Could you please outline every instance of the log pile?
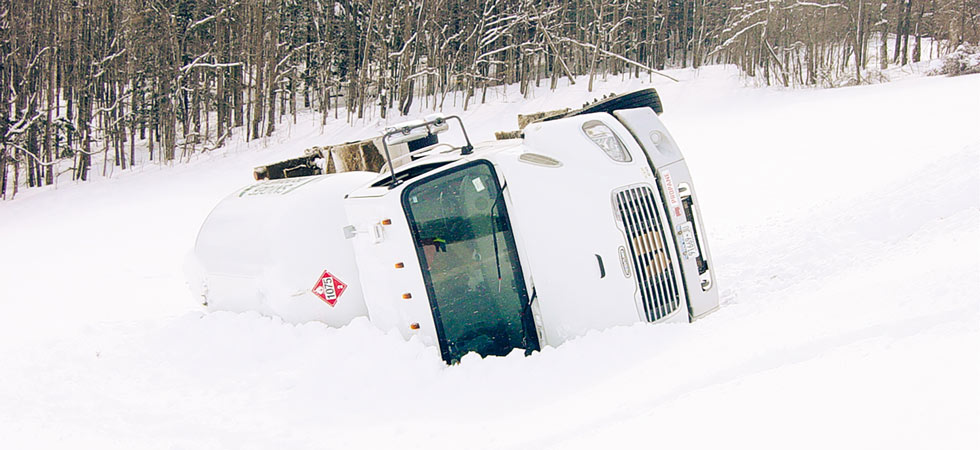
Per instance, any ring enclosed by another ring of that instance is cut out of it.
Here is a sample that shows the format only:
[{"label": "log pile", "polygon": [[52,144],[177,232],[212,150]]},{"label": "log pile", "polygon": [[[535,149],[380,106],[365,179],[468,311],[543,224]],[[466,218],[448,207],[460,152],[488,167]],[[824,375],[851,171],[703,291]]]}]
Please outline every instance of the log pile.
[{"label": "log pile", "polygon": [[526,114],[518,114],[518,123],[519,129],[511,131],[501,131],[495,132],[495,138],[498,140],[522,138],[524,128],[525,128],[532,123],[558,116],[568,113],[570,110],[568,107],[563,109]]},{"label": "log pile", "polygon": [[[327,174],[352,171],[362,171],[379,172],[386,162],[383,152],[379,147],[377,139],[367,139],[365,140],[321,147],[317,146],[305,150],[302,156],[255,168],[253,174],[256,180],[274,179]],[[392,158],[397,157],[400,149],[392,145]]]}]

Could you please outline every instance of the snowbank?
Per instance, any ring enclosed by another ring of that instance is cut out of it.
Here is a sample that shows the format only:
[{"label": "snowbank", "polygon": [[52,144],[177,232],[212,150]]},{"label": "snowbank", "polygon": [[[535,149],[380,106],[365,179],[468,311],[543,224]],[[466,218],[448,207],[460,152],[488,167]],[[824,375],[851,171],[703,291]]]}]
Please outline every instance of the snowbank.
[{"label": "snowbank", "polygon": [[[305,147],[368,135],[384,123],[369,121],[350,131],[332,123],[322,131],[313,119],[284,129],[261,148],[230,148],[175,168],[146,168],[143,173],[31,193],[0,206],[0,433],[7,448],[191,449],[348,448],[611,448],[635,446],[797,448],[979,448],[980,412],[980,180],[980,75],[945,78],[911,78],[888,84],[828,90],[787,91],[741,88],[734,70],[708,66],[700,71],[671,72],[685,81],[673,85],[654,80],[665,102],[665,121],[684,150],[697,181],[723,296],[722,310],[692,325],[633,326],[600,331],[529,357],[467,358],[459,366],[443,366],[436,349],[380,332],[363,319],[337,330],[317,323],[294,325],[255,314],[205,313],[184,288],[181,265],[207,212],[226,194],[250,181],[251,167],[297,154]],[[583,82],[554,94],[541,90],[525,101],[512,90],[495,92],[492,103],[461,113],[477,137],[516,127],[516,113],[574,106],[605,92],[625,92],[641,82],[608,80],[597,95],[584,92]]]}]

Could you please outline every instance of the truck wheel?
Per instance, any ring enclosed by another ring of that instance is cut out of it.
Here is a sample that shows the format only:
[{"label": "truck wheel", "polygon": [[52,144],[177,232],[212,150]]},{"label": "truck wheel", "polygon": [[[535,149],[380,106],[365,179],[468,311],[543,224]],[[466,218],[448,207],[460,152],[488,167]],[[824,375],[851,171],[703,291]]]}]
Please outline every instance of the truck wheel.
[{"label": "truck wheel", "polygon": [[664,111],[658,94],[655,88],[652,87],[629,93],[602,99],[586,105],[579,109],[537,120],[534,122],[542,122],[564,118],[572,117],[583,114],[604,112],[611,113],[618,110],[647,107],[651,107],[658,116]]},{"label": "truck wheel", "polygon": [[659,115],[664,111],[657,91],[653,88],[647,88],[641,90],[622,95],[614,96],[599,100],[583,107],[582,109],[568,114],[568,116],[591,113],[602,112],[606,112],[611,113],[617,110],[647,107],[652,108]]}]

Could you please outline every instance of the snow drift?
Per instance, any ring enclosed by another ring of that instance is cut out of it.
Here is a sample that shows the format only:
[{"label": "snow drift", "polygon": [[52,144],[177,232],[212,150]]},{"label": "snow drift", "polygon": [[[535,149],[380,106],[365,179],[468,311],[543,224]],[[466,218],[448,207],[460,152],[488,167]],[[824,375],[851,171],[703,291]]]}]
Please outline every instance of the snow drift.
[{"label": "snow drift", "polygon": [[[657,85],[666,105],[663,118],[682,147],[698,185],[723,297],[721,310],[694,325],[632,326],[597,332],[527,357],[474,358],[446,368],[435,349],[378,331],[361,318],[338,330],[316,323],[293,325],[252,313],[203,313],[184,285],[181,265],[201,222],[220,197],[249,181],[252,166],[292,156],[325,140],[320,131],[340,140],[369,135],[382,124],[370,122],[350,131],[335,123],[322,129],[312,120],[294,125],[260,145],[232,147],[182,167],[153,168],[92,183],[36,191],[0,205],[0,380],[0,434],[9,448],[427,448],[585,448],[625,446],[799,448],[978,448],[980,415],[980,167],[980,74],[951,78],[909,78],[887,84],[830,90],[785,91],[742,88],[733,70],[709,66],[699,71],[674,71],[684,82]],[[591,96],[578,84],[555,93],[540,90],[528,101],[500,89],[489,104],[460,113],[479,135],[513,127],[514,114],[579,104]],[[612,80],[599,85],[602,92],[625,92],[641,82]]]}]

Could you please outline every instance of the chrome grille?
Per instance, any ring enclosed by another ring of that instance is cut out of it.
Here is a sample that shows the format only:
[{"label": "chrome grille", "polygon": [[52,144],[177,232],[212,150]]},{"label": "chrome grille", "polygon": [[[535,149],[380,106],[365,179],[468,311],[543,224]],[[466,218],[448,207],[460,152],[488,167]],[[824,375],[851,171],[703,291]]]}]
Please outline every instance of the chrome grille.
[{"label": "chrome grille", "polygon": [[639,290],[646,319],[652,322],[660,319],[675,311],[681,305],[679,292],[668,246],[672,245],[671,236],[666,234],[658,199],[651,186],[632,186],[614,193],[614,197],[620,220],[626,233],[635,279]]}]

